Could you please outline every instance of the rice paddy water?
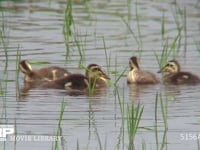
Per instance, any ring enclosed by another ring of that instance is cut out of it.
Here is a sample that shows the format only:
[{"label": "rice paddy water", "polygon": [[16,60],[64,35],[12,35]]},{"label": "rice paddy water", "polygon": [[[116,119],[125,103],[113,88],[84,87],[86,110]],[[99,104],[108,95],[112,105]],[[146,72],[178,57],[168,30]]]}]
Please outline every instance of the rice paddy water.
[{"label": "rice paddy water", "polygon": [[[170,59],[177,59],[181,64],[183,70],[187,70],[200,75],[200,23],[199,13],[200,7],[199,0],[165,0],[148,1],[144,0],[91,0],[33,0],[0,0],[0,124],[12,125],[15,133],[10,128],[5,132],[9,134],[6,141],[0,141],[0,149],[9,150],[42,150],[46,149],[61,150],[66,149],[70,150],[79,149],[92,150],[96,149],[121,150],[131,149],[142,150],[178,150],[199,149],[200,127],[199,93],[200,85],[165,85],[161,83],[156,85],[126,85],[126,75],[129,70],[128,63],[130,57],[134,55],[140,58],[141,68],[155,73]],[[38,68],[51,65],[65,67],[71,72],[78,73],[85,73],[85,67],[91,63],[96,63],[102,66],[103,70],[112,78],[108,88],[92,92],[88,95],[70,96],[66,90],[46,89],[29,89],[23,88],[23,75],[19,71],[18,63],[24,59],[31,60],[33,68]],[[161,74],[156,76],[162,78]]]}]

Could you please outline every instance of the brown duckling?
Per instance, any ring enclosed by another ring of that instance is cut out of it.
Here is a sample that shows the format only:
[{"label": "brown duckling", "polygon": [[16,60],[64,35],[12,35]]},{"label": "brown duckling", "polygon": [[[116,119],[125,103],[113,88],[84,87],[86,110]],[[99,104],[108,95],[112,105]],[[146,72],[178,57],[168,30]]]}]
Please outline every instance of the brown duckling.
[{"label": "brown duckling", "polygon": [[200,83],[200,78],[196,75],[190,72],[181,71],[181,68],[179,63],[177,63],[179,62],[175,60],[172,60],[168,61],[166,65],[157,72],[160,73],[168,73],[166,74],[165,74],[163,78],[164,82],[174,84],[195,84]]},{"label": "brown duckling", "polygon": [[21,72],[25,74],[24,81],[27,82],[34,82],[39,81],[40,83],[40,81],[45,79],[46,80],[55,80],[62,77],[66,76],[70,74],[66,69],[59,67],[55,66],[51,66],[33,70],[30,64],[27,60],[22,60],[19,65],[19,67],[21,71]]},{"label": "brown duckling", "polygon": [[130,72],[128,74],[127,79],[127,83],[129,84],[133,83],[138,84],[156,84],[160,82],[158,78],[152,73],[148,71],[141,70],[139,66],[139,61],[137,57],[134,56],[130,58],[129,61]]},{"label": "brown duckling", "polygon": [[91,64],[87,67],[85,75],[81,74],[71,74],[65,77],[60,78],[56,80],[50,81],[45,81],[44,85],[43,83],[42,86],[43,87],[48,88],[65,89],[75,89],[82,90],[90,87],[93,88],[103,87],[107,86],[107,79],[110,80],[110,78],[104,73],[99,65],[95,64]]}]

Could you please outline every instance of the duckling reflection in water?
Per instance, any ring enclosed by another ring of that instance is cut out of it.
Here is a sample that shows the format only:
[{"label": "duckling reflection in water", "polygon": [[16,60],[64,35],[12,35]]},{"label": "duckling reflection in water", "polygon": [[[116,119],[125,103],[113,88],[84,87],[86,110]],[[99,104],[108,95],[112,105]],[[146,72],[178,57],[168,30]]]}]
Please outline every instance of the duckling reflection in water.
[{"label": "duckling reflection in water", "polygon": [[19,65],[20,71],[25,75],[24,78],[24,82],[40,82],[42,80],[55,80],[62,77],[66,76],[70,74],[66,69],[56,66],[51,66],[38,69],[33,70],[31,65],[30,64],[27,60],[22,60]]},{"label": "duckling reflection in water", "polygon": [[127,83],[130,84],[134,83],[137,84],[156,84],[160,82],[158,78],[152,73],[148,71],[141,70],[139,66],[139,61],[137,57],[134,56],[129,59],[129,63],[130,71],[127,76]]},{"label": "duckling reflection in water", "polygon": [[200,83],[200,79],[199,76],[196,75],[190,72],[181,71],[181,68],[179,62],[175,60],[170,60],[172,61],[168,61],[166,65],[157,72],[160,73],[166,73],[163,78],[163,79],[165,83],[178,84],[195,84]]}]

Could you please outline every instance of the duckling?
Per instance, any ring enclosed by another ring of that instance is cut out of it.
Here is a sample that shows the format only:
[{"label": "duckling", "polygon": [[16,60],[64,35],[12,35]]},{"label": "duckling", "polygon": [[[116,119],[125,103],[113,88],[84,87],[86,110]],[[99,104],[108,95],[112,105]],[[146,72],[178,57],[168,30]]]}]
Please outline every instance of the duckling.
[{"label": "duckling", "polygon": [[46,80],[55,80],[61,77],[62,77],[66,76],[70,74],[66,69],[60,67],[54,66],[46,67],[35,70],[33,70],[30,64],[27,60],[22,60],[19,65],[20,71],[25,74],[24,81],[27,82],[34,82],[39,81],[40,83],[40,81],[45,79]]},{"label": "duckling", "polygon": [[99,65],[95,64],[91,64],[87,67],[85,75],[81,74],[71,74],[65,77],[60,78],[56,80],[49,81],[45,81],[45,83],[41,86],[47,88],[64,89],[75,89],[82,90],[88,88],[96,88],[103,87],[107,86],[107,79],[110,80],[110,78],[104,73]]},{"label": "duckling", "polygon": [[140,69],[139,65],[139,61],[137,57],[134,56],[130,58],[129,61],[130,72],[128,74],[127,79],[127,83],[129,84],[133,83],[138,84],[156,84],[160,82],[158,78],[152,73],[148,71],[144,71]]},{"label": "duckling", "polygon": [[175,60],[172,60],[168,61],[166,65],[157,72],[160,73],[168,73],[166,74],[165,74],[163,78],[164,82],[174,84],[195,84],[200,83],[200,78],[196,75],[190,72],[181,71],[181,68],[179,62]]}]

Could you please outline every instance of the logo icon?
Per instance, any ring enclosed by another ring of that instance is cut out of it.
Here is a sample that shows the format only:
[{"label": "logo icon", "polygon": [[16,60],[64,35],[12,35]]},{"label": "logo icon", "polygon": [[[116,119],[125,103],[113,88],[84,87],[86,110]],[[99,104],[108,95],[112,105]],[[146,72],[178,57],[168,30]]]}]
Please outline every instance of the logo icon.
[{"label": "logo icon", "polygon": [[6,141],[6,139],[8,136],[9,135],[14,134],[14,125],[0,125],[0,141]]}]

